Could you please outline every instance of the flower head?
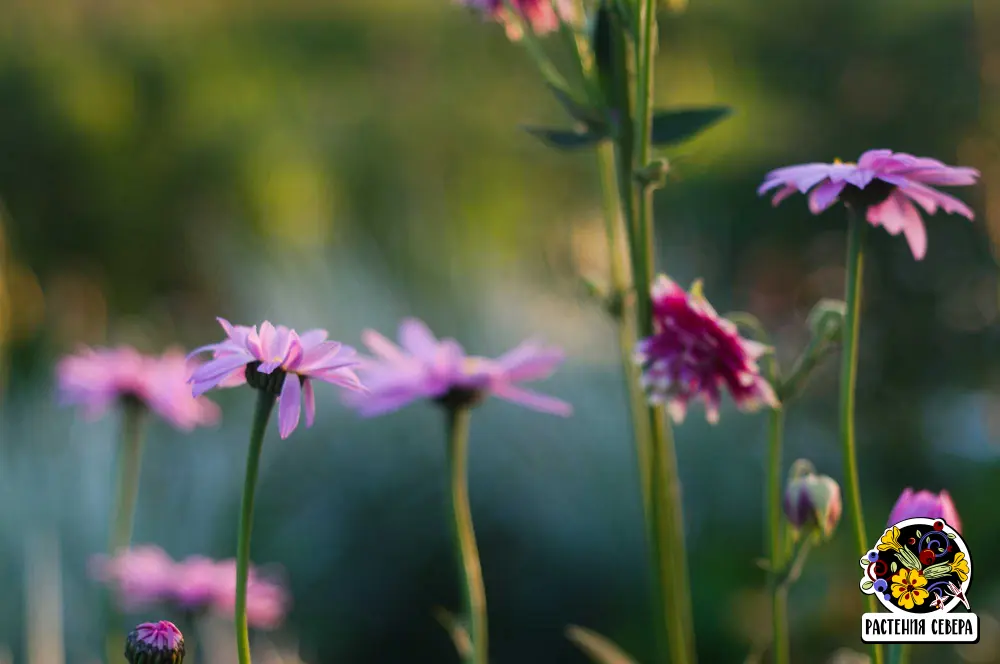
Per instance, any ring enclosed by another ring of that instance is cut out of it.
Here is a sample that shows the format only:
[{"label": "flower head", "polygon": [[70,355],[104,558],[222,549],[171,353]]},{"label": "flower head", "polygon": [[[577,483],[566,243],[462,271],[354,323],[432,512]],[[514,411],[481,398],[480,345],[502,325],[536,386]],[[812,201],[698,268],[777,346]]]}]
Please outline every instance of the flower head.
[{"label": "flower head", "polygon": [[827,476],[816,474],[811,464],[803,459],[795,463],[784,495],[784,510],[790,524],[797,529],[816,528],[825,539],[829,539],[838,525],[842,512],[842,502],[840,488],[836,481]]},{"label": "flower head", "polygon": [[458,342],[452,339],[438,340],[422,321],[408,318],[399,326],[399,347],[374,330],[365,330],[362,340],[375,357],[364,359],[359,370],[370,392],[366,395],[354,394],[348,396],[348,402],[364,416],[373,416],[396,410],[412,402],[423,399],[433,399],[445,405],[472,405],[486,396],[491,395],[537,410],[565,416],[571,413],[571,406],[563,401],[522,388],[519,383],[542,379],[551,375],[565,357],[561,350],[527,341],[495,359],[467,356]]},{"label": "flower head", "polygon": [[891,235],[904,234],[915,258],[920,261],[926,253],[927,237],[921,216],[914,203],[932,215],[940,208],[949,213],[959,214],[971,220],[974,216],[972,210],[958,199],[934,189],[928,185],[961,186],[974,184],[980,173],[974,168],[948,166],[937,160],[879,149],[866,151],[856,163],[812,163],[780,168],[770,172],[758,190],[759,195],[778,188],[772,202],[775,206],[794,193],[809,193],[809,209],[814,214],[818,214],[840,199],[859,210],[865,208],[866,220],[874,226],[883,226]]},{"label": "flower head", "polygon": [[961,582],[963,582],[967,580],[970,570],[968,560],[963,552],[957,552],[953,560],[949,563],[950,571],[958,575]]},{"label": "flower head", "polygon": [[902,567],[892,578],[891,592],[893,597],[897,599],[897,604],[907,610],[912,610],[915,605],[919,606],[930,596],[926,588],[927,580],[919,570]]},{"label": "flower head", "polygon": [[354,349],[334,341],[327,341],[327,331],[319,329],[298,333],[284,326],[274,326],[268,321],[263,322],[258,333],[257,328],[230,324],[226,319],[218,318],[228,338],[223,341],[196,349],[191,355],[211,351],[213,358],[193,372],[188,379],[193,385],[193,395],[198,396],[216,387],[231,387],[247,383],[256,388],[272,392],[279,400],[279,430],[282,439],[287,438],[298,426],[303,398],[305,402],[306,426],[312,426],[315,418],[315,400],[311,380],[315,379],[356,391],[365,391],[353,369],[359,364]]},{"label": "flower head", "polygon": [[179,429],[188,431],[198,426],[215,424],[219,418],[219,408],[207,398],[193,396],[185,381],[191,367],[181,351],[172,348],[160,356],[143,355],[132,347],[124,346],[116,348],[84,348],[72,355],[64,357],[58,364],[56,370],[59,397],[61,404],[81,406],[86,417],[98,417],[114,404],[126,400],[137,401]]},{"label": "flower head", "polygon": [[[201,556],[192,556],[178,563],[156,546],[142,546],[120,552],[112,558],[97,556],[92,563],[91,573],[93,577],[111,587],[119,604],[126,610],[135,611],[158,605],[165,605],[187,613],[210,611],[222,616],[232,617],[235,605],[236,577],[236,565],[234,560],[217,561]],[[273,629],[280,625],[289,608],[291,598],[284,586],[274,577],[261,575],[256,569],[250,568],[248,584],[248,624],[260,629]]]},{"label": "flower head", "polygon": [[527,22],[534,34],[543,35],[558,30],[562,21],[570,21],[575,19],[576,11],[572,0],[510,0],[516,14],[512,13],[505,0],[458,0],[463,4],[476,10],[486,17],[504,25],[509,38],[516,41],[522,37],[522,22]]},{"label": "flower head", "polygon": [[891,511],[889,518],[889,526],[907,519],[914,518],[943,519],[946,523],[957,531],[961,532],[961,524],[959,516],[949,493],[945,491],[935,494],[926,490],[915,491],[911,488],[906,488],[900,496]]},{"label": "flower head", "polygon": [[882,536],[877,547],[881,551],[887,551],[891,550],[895,551],[899,551],[901,546],[898,540],[900,535],[900,528],[893,526],[886,530]]},{"label": "flower head", "polygon": [[185,647],[183,635],[173,623],[163,620],[153,623],[143,623],[139,625],[129,633],[126,640],[125,655],[129,664],[182,664],[185,654]]},{"label": "flower head", "polygon": [[741,337],[733,323],[719,316],[702,294],[700,282],[696,282],[689,293],[667,277],[661,275],[652,287],[654,335],[639,341],[634,358],[642,368],[642,381],[653,403],[667,403],[669,412],[676,423],[683,421],[690,401],[700,397],[705,404],[707,420],[712,423],[717,422],[721,392],[727,389],[741,410],[752,411],[765,404],[776,409],[779,405],[776,394],[769,383],[760,373],[757,361],[768,349],[761,344]]}]

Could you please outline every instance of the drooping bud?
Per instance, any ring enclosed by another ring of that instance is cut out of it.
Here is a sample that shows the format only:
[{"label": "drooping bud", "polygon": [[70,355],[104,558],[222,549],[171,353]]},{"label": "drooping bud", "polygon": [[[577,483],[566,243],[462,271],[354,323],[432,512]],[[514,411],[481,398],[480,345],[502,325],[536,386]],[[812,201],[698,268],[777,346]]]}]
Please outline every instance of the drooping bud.
[{"label": "drooping bud", "polygon": [[839,341],[841,334],[846,313],[846,305],[844,301],[824,298],[820,300],[813,308],[809,314],[807,320],[810,331],[815,338],[823,339],[829,341]]},{"label": "drooping bud", "polygon": [[129,664],[182,664],[185,654],[185,648],[183,635],[177,627],[169,621],[162,620],[154,623],[142,623],[130,632],[126,640],[125,656]]},{"label": "drooping bud", "polygon": [[816,529],[825,540],[830,538],[839,522],[842,512],[842,503],[840,487],[836,481],[828,476],[817,474],[812,464],[808,460],[800,459],[793,464],[784,497],[784,510],[789,523],[798,530],[807,531]]}]

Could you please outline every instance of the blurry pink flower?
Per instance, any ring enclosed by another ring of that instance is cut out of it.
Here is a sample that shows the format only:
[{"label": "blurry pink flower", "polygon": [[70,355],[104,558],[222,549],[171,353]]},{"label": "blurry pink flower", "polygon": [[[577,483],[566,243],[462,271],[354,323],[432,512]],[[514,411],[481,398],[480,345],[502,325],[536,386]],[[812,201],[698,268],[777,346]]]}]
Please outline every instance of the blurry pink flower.
[{"label": "blurry pink flower", "polygon": [[142,355],[132,347],[124,346],[112,349],[100,348],[96,349],[84,348],[73,355],[64,357],[58,364],[56,370],[59,398],[61,404],[81,406],[86,417],[95,418],[123,399],[135,399],[177,428],[188,432],[197,426],[211,425],[219,421],[219,408],[207,398],[193,396],[185,380],[191,367],[180,350],[170,349],[161,356]]},{"label": "blurry pink flower", "polygon": [[938,494],[925,490],[915,491],[911,488],[906,488],[900,496],[891,511],[888,523],[889,527],[906,519],[915,518],[942,519],[956,531],[961,532],[961,522],[956,508],[948,492],[943,490]]},{"label": "blurry pink flower", "polygon": [[92,559],[90,569],[92,577],[113,589],[120,606],[129,611],[136,610],[163,602],[169,595],[176,582],[176,564],[163,550],[154,546],[146,545],[120,551],[112,558],[102,555],[96,556]]},{"label": "blurry pink flower", "polygon": [[926,253],[927,243],[926,231],[921,216],[914,203],[920,206],[929,214],[933,214],[940,208],[949,213],[959,214],[971,220],[974,216],[972,210],[961,201],[927,185],[962,186],[974,184],[981,174],[974,168],[948,166],[939,161],[881,149],[864,152],[856,163],[813,163],[781,168],[770,172],[757,192],[762,194],[780,187],[773,199],[774,206],[796,192],[809,193],[809,208],[814,215],[822,212],[839,199],[856,208],[865,208],[866,220],[874,226],[883,226],[891,235],[904,234],[915,258],[920,261]]},{"label": "blurry pink flower", "polygon": [[490,395],[540,411],[566,416],[572,413],[572,407],[563,401],[519,387],[518,383],[544,379],[551,375],[564,358],[562,350],[532,342],[525,342],[496,359],[466,356],[461,346],[453,339],[438,340],[422,321],[407,318],[400,326],[399,333],[401,348],[373,330],[366,330],[361,338],[376,358],[363,359],[359,370],[370,392],[365,395],[348,395],[346,400],[364,416],[373,416],[396,410],[417,400],[429,399],[447,402],[455,400],[469,406],[480,398]]},{"label": "blurry pink flower", "polygon": [[358,365],[354,349],[334,341],[327,341],[327,331],[318,329],[307,331],[300,335],[285,326],[274,327],[269,321],[262,322],[259,334],[256,327],[232,325],[224,319],[217,318],[227,335],[227,340],[196,349],[191,356],[211,350],[214,358],[193,372],[188,380],[193,384],[193,395],[198,396],[213,388],[237,386],[247,382],[254,388],[272,391],[279,399],[278,423],[281,439],[287,438],[298,426],[303,398],[305,402],[306,426],[312,426],[315,416],[315,401],[311,379],[316,379],[356,391],[365,390],[352,369]]},{"label": "blurry pink flower", "polygon": [[[167,604],[186,612],[211,610],[220,615],[231,618],[234,614],[236,583],[236,560],[217,561],[201,556],[192,556],[178,563],[158,547],[148,545],[122,551],[111,559],[99,555],[92,561],[91,576],[114,590],[118,602],[127,611],[141,610],[156,605]],[[248,586],[248,623],[255,628],[270,630],[280,625],[288,611],[291,602],[289,593],[276,577],[265,577],[251,567]]]},{"label": "blurry pink flower", "polygon": [[[522,20],[528,23],[535,34],[544,35],[559,30],[562,21],[573,22],[576,18],[576,10],[572,0],[512,0],[511,4],[517,10]],[[491,19],[495,20],[504,25],[510,40],[518,40],[523,36],[520,22],[512,14],[505,0],[457,0],[462,4],[471,7]]]},{"label": "blurry pink flower", "polygon": [[760,374],[757,359],[769,349],[761,344],[742,338],[733,323],[719,316],[702,294],[700,282],[696,282],[689,293],[665,276],[660,276],[652,288],[654,335],[638,342],[634,360],[642,367],[642,381],[652,403],[665,403],[673,420],[678,423],[684,420],[689,402],[700,397],[705,403],[707,420],[713,424],[718,421],[721,390],[727,389],[740,409],[750,412],[764,405],[775,408],[780,405],[770,383]]}]

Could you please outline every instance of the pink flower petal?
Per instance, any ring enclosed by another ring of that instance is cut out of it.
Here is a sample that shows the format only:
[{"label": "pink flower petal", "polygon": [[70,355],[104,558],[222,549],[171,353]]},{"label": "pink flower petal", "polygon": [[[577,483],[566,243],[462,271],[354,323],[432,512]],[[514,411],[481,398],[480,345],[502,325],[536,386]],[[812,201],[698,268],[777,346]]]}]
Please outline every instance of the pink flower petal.
[{"label": "pink flower petal", "polygon": [[410,354],[422,359],[430,359],[434,357],[438,346],[438,341],[423,322],[416,319],[407,319],[400,325],[399,338],[402,345]]},{"label": "pink flower petal", "polygon": [[919,213],[910,201],[897,190],[883,202],[875,206],[868,207],[867,220],[875,226],[883,226],[890,234],[895,235],[903,232],[910,246],[912,254],[916,260],[920,260],[926,255],[927,243],[926,231]]},{"label": "pink flower petal", "polygon": [[289,374],[286,378],[279,399],[279,432],[282,439],[288,438],[298,425],[301,408],[301,386],[297,375]]},{"label": "pink flower petal", "polygon": [[307,377],[302,382],[302,393],[305,407],[306,423],[306,427],[312,427],[315,420],[315,398],[313,384]]},{"label": "pink flower petal", "polygon": [[491,393],[497,397],[538,411],[566,417],[570,416],[573,411],[572,406],[565,401],[506,383],[491,385]]},{"label": "pink flower petal", "polygon": [[809,196],[809,208],[811,213],[818,214],[825,210],[836,201],[846,185],[844,181],[837,182],[831,181],[827,181],[814,189]]}]

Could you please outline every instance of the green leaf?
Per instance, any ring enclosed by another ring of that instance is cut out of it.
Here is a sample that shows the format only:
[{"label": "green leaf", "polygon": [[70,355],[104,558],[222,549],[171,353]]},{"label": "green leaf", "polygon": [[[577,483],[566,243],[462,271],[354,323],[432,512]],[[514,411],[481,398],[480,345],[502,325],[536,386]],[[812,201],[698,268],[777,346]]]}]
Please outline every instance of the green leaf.
[{"label": "green leaf", "polygon": [[921,535],[921,531],[917,530],[916,533],[916,537],[918,537],[918,539]]},{"label": "green leaf", "polygon": [[955,539],[956,537],[957,536],[953,533],[948,533],[948,537],[951,539]]},{"label": "green leaf", "polygon": [[524,130],[538,138],[551,147],[565,151],[575,150],[596,145],[606,136],[588,131],[579,131],[532,127],[524,127]]},{"label": "green leaf", "polygon": [[897,571],[898,567],[897,563],[893,560],[890,565],[890,570],[893,574]]},{"label": "green leaf", "polygon": [[866,591],[870,589],[874,586],[874,583],[870,580],[866,581],[862,584],[862,589]]},{"label": "green leaf", "polygon": [[606,125],[605,113],[602,110],[593,108],[586,104],[577,100],[575,96],[569,91],[559,86],[550,83],[546,85],[560,104],[573,119],[590,127],[602,127]]},{"label": "green leaf", "polygon": [[636,664],[636,661],[619,647],[608,639],[590,630],[576,626],[569,626],[566,632],[567,637],[596,664]]},{"label": "green leaf", "polygon": [[652,142],[654,146],[663,147],[681,143],[695,136],[728,116],[733,112],[729,106],[710,106],[711,107],[674,110],[663,110],[655,112],[652,121]]},{"label": "green leaf", "polygon": [[944,548],[939,548],[938,551],[940,553],[944,553],[946,549]]}]

